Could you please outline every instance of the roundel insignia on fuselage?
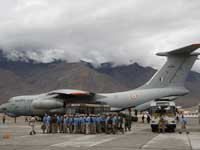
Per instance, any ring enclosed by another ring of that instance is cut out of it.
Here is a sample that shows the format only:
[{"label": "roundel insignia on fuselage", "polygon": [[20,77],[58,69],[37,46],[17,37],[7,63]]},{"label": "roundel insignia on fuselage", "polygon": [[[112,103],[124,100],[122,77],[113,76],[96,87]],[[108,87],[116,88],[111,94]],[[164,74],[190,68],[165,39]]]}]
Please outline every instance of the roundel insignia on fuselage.
[{"label": "roundel insignia on fuselage", "polygon": [[138,95],[134,94],[136,95],[130,95],[130,99],[133,100],[137,99]]}]

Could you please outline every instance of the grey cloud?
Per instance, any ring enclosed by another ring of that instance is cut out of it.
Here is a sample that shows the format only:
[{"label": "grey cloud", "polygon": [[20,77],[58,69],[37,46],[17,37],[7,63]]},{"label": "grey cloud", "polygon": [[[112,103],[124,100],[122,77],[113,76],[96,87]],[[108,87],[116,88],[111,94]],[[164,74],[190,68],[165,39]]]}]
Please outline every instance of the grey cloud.
[{"label": "grey cloud", "polygon": [[[147,1],[143,0],[94,0],[75,0],[77,1],[65,0],[54,1],[48,0],[21,0],[15,1],[9,0],[7,1],[2,1],[3,5],[0,6],[0,48],[12,59],[23,58],[29,58],[39,62],[50,62],[56,59],[60,59],[70,61],[77,61],[81,59],[90,61],[96,64],[107,61],[111,61],[118,65],[123,64],[128,64],[134,60],[145,66],[150,65],[154,67],[160,67],[163,58],[156,57],[154,54],[159,51],[168,51],[188,44],[200,42],[200,13],[199,15],[200,1],[195,1],[179,0],[175,1],[169,0],[170,1],[151,0]],[[198,70],[198,64],[194,68]]]}]

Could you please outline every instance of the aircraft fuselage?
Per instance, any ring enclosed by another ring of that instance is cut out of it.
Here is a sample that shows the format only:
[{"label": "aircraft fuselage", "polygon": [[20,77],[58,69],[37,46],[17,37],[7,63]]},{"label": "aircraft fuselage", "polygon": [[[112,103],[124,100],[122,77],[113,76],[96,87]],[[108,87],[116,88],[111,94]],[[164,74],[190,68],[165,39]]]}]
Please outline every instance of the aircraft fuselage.
[{"label": "aircraft fuselage", "polygon": [[[148,89],[137,89],[124,92],[114,93],[110,93],[96,94],[93,100],[97,103],[102,103],[107,104],[114,108],[118,110],[122,110],[128,108],[135,107],[139,105],[143,104],[149,101],[149,100],[153,100],[165,97],[174,96],[181,96],[187,94],[188,92],[186,89],[182,88],[174,88],[170,87],[172,88]],[[0,106],[0,111],[4,111],[7,114],[11,116],[18,116],[23,115],[27,116],[34,115],[43,115],[46,113],[63,113],[65,112],[64,107],[64,101],[59,101],[60,105],[55,106],[58,102],[56,98],[50,97],[45,94],[39,94],[41,95],[25,96],[19,96],[12,98],[9,102],[4,104]],[[36,106],[37,102],[40,107],[36,107]],[[43,103],[46,107],[42,107]],[[45,105],[46,102],[49,105]],[[50,103],[48,102],[52,102],[52,104]],[[50,106],[52,105],[53,107]]]}]

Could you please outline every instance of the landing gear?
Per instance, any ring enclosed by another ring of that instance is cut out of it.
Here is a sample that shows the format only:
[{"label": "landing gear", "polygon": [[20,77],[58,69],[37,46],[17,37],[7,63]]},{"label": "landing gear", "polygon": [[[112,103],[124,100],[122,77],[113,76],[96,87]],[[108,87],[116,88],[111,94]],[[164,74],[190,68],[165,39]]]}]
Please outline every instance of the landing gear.
[{"label": "landing gear", "polygon": [[158,126],[156,125],[151,125],[152,132],[158,132]]},{"label": "landing gear", "polygon": [[37,133],[34,131],[30,131],[30,133],[28,134],[33,135]]},{"label": "landing gear", "polygon": [[152,128],[152,132],[157,132],[159,130],[156,128]]},{"label": "landing gear", "polygon": [[175,128],[172,128],[171,131],[172,132],[174,133],[175,132]]},{"label": "landing gear", "polygon": [[176,125],[168,125],[166,130],[170,132],[174,133],[176,129]]}]

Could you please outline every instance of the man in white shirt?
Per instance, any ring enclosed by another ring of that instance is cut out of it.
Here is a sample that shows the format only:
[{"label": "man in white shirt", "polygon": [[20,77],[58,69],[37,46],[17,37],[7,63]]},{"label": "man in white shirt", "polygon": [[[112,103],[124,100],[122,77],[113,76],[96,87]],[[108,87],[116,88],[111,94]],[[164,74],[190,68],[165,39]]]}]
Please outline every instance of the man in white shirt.
[{"label": "man in white shirt", "polygon": [[29,122],[31,127],[31,130],[29,134],[31,135],[36,134],[34,127],[35,125],[36,120],[34,116],[32,116]]}]

